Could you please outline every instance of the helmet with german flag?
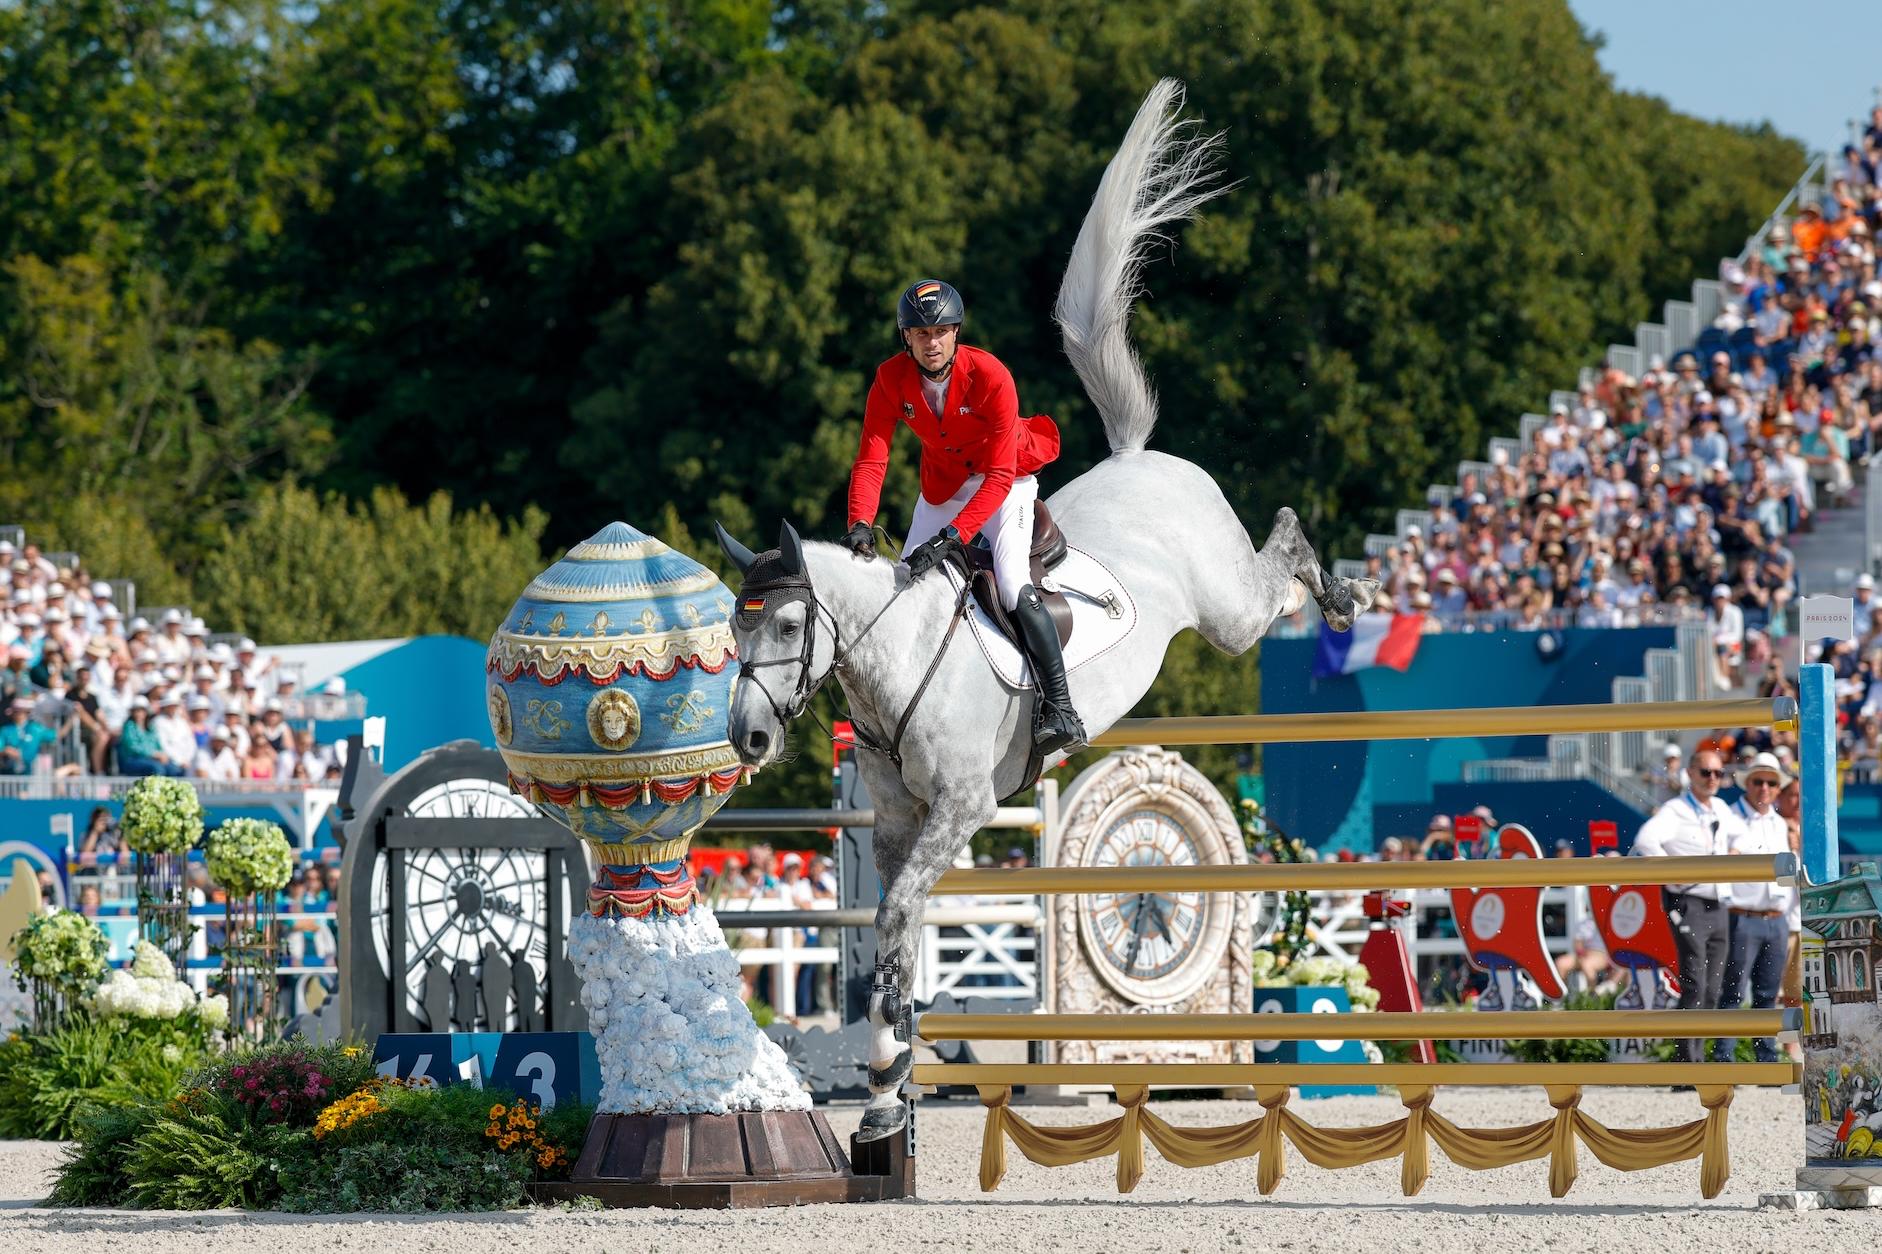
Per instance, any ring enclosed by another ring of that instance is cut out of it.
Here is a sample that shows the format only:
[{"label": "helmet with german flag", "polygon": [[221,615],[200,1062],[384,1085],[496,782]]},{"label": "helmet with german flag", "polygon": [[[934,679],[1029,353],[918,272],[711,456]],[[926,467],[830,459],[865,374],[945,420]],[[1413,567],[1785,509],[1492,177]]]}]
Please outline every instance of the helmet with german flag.
[{"label": "helmet with german flag", "polygon": [[901,296],[897,308],[897,325],[899,330],[921,327],[960,325],[964,317],[964,304],[958,292],[950,285],[937,279],[921,279],[910,285]]}]

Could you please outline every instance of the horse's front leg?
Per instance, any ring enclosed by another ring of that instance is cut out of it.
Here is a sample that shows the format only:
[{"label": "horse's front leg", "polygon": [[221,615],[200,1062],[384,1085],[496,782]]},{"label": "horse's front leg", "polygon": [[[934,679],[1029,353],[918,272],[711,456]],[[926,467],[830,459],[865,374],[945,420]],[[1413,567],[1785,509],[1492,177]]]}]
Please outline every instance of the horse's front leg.
[{"label": "horse's front leg", "polygon": [[940,800],[930,806],[917,834],[894,867],[884,861],[885,846],[877,845],[877,866],[885,888],[876,918],[877,971],[869,1000],[869,1017],[872,1028],[868,1083],[871,1094],[857,1135],[861,1142],[881,1139],[902,1130],[907,1116],[900,1092],[912,1072],[911,1001],[928,893],[976,831],[992,818],[997,805],[988,791],[983,798]]}]

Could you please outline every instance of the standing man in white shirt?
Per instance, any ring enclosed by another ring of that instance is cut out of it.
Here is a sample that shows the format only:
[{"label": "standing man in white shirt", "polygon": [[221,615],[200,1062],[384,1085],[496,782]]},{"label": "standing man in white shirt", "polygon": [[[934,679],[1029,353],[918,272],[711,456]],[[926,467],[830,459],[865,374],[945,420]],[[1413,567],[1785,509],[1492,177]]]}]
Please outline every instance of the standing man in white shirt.
[{"label": "standing man in white shirt", "polygon": [[[1720,753],[1703,749],[1691,756],[1686,790],[1661,806],[1636,836],[1631,853],[1640,856],[1704,856],[1725,854],[1745,833],[1743,821],[1716,795],[1726,774]],[[1667,915],[1673,927],[1678,957],[1679,1009],[1715,1008],[1719,1002],[1729,950],[1730,884],[1701,882],[1663,886],[1662,893]],[[1682,1062],[1700,1062],[1704,1040],[1690,1037],[1680,1042]]]},{"label": "standing man in white shirt", "polygon": [[[1738,883],[1730,886],[1730,945],[1719,1009],[1737,1009],[1741,1004],[1741,992],[1745,979],[1750,978],[1753,1009],[1770,1009],[1777,1004],[1789,948],[1788,915],[1798,892],[1794,887],[1765,883]],[[1767,752],[1757,754],[1743,781],[1745,793],[1731,808],[1743,824],[1743,832],[1730,843],[1729,853],[1767,856],[1791,851],[1787,822],[1774,808],[1777,797],[1788,780],[1776,756]],[[1778,1061],[1775,1037],[1759,1037],[1754,1043],[1758,1062]],[[1727,1060],[1731,1059],[1733,1040],[1718,1042]]]}]

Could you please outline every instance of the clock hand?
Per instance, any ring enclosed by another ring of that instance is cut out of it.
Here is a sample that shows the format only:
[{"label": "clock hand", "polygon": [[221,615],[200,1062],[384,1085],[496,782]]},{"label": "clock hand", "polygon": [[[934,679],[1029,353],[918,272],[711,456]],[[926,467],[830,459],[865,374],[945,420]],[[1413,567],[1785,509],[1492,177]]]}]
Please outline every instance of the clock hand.
[{"label": "clock hand", "polygon": [[1150,910],[1154,912],[1154,918],[1158,934],[1164,939],[1174,944],[1174,938],[1171,931],[1169,918],[1160,899],[1151,897],[1149,905]]},{"label": "clock hand", "polygon": [[1136,969],[1138,955],[1145,938],[1146,907],[1147,894],[1139,894],[1137,908],[1134,912],[1131,927],[1133,938],[1130,951],[1125,966],[1127,975]]}]

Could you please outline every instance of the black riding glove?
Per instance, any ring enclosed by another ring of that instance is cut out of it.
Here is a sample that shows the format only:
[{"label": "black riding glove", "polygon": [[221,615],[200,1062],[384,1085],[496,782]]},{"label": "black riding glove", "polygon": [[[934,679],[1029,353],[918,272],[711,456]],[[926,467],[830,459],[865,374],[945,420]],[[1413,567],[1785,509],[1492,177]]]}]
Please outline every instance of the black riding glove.
[{"label": "black riding glove", "polygon": [[905,555],[904,560],[912,576],[918,577],[941,563],[950,553],[961,548],[959,532],[950,524],[935,536]]},{"label": "black riding glove", "polygon": [[874,530],[870,523],[859,521],[853,525],[840,541],[855,555],[873,559],[876,555],[874,540]]}]

